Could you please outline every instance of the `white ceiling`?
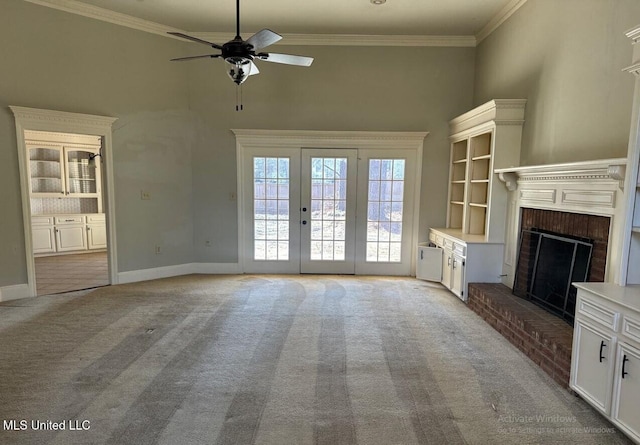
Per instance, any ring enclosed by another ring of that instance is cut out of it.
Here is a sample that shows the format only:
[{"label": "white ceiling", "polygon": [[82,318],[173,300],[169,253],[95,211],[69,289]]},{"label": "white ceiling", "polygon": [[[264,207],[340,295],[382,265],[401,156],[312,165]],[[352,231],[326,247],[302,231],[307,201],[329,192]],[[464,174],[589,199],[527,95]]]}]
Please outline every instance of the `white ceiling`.
[{"label": "white ceiling", "polygon": [[[269,28],[280,33],[323,34],[464,36],[476,36],[505,14],[505,10],[512,9],[514,4],[522,4],[523,0],[389,0],[385,4],[378,6],[371,4],[369,0],[241,0],[241,34],[246,38],[252,33],[263,28]],[[184,31],[204,33],[209,32],[235,33],[235,0],[29,0],[39,3],[83,3]]]}]

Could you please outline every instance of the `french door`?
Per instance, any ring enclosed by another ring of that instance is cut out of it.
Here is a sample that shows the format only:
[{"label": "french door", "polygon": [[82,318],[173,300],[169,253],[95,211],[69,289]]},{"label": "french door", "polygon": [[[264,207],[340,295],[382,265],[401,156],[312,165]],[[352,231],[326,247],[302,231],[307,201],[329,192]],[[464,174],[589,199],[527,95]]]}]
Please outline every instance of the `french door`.
[{"label": "french door", "polygon": [[244,272],[275,273],[368,274],[409,275],[411,268],[414,180],[415,151],[409,150],[292,148],[252,148],[245,151],[243,158],[243,268]]},{"label": "french door", "polygon": [[301,244],[300,273],[309,273],[355,274],[355,242],[357,149],[302,149],[301,168],[301,200],[300,207],[301,229]]}]

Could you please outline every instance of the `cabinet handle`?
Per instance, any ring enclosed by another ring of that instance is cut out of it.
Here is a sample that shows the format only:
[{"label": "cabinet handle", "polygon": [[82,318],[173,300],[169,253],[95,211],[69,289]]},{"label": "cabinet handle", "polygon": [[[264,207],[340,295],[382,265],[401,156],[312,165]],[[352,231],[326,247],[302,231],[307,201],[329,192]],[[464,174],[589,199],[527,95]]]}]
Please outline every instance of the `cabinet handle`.
[{"label": "cabinet handle", "polygon": [[599,362],[602,363],[602,362],[605,357],[602,355],[603,349],[606,346],[604,341],[601,341],[599,356]]},{"label": "cabinet handle", "polygon": [[626,363],[629,359],[627,358],[626,353],[623,357],[622,366],[622,378],[624,379],[628,372],[625,371],[625,367]]},{"label": "cabinet handle", "polygon": [[448,266],[452,265],[451,264],[451,257],[448,257]]},{"label": "cabinet handle", "polygon": [[423,260],[424,258],[424,251],[422,250],[420,250],[420,259]]},{"label": "cabinet handle", "polygon": [[453,261],[453,269],[456,269],[457,260],[455,258]]}]

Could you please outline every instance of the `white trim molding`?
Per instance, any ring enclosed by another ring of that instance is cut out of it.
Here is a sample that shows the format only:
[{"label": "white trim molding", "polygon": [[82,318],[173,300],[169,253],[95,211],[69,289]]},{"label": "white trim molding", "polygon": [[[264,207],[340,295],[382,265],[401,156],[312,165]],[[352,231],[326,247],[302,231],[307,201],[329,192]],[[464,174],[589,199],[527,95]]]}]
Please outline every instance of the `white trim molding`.
[{"label": "white trim molding", "polygon": [[3,302],[18,299],[29,297],[29,286],[26,284],[20,284],[16,285],[0,287],[0,302]]},{"label": "white trim molding", "polygon": [[[414,208],[412,242],[412,253],[411,274],[415,276],[415,264],[417,253],[417,244],[419,237],[419,216],[424,140],[428,136],[429,132],[395,132],[373,131],[332,131],[310,130],[273,130],[251,129],[231,129],[236,138],[237,184],[237,211],[239,228],[238,233],[238,251],[240,256],[245,252],[244,237],[245,229],[243,216],[245,211],[244,205],[243,192],[245,185],[243,162],[247,149],[256,148],[260,149],[279,148],[323,148],[352,149],[364,148],[371,149],[401,149],[414,150],[416,154],[414,201]],[[244,261],[241,257],[239,262],[244,273]]]},{"label": "white trim molding", "polygon": [[527,0],[512,0],[503,8],[489,21],[485,27],[476,34],[476,44],[478,44],[485,39],[514,14],[525,4]]},{"label": "white trim molding", "polygon": [[[283,39],[275,45],[318,46],[389,46],[412,47],[476,47],[476,40],[475,36],[420,35],[369,35],[347,34],[308,34],[282,33]],[[194,32],[189,34],[204,40],[222,43],[230,40],[234,37],[231,33],[213,32]]]},{"label": "white trim molding", "polygon": [[[620,268],[623,230],[625,215],[624,205],[625,195],[623,191],[627,161],[626,157],[600,160],[497,169],[494,171],[510,192],[510,201],[514,209],[510,214],[511,220],[506,223],[510,231],[506,248],[508,258],[515,259],[517,254],[517,241],[519,237],[521,208],[531,208],[610,217],[609,245],[607,253],[607,263],[604,281],[617,281]],[[514,266],[513,261],[504,263],[508,275],[505,284],[511,286],[513,282]]]},{"label": "white trim molding", "polygon": [[22,202],[27,275],[28,296],[36,296],[35,266],[31,228],[31,211],[29,191],[29,184],[25,138],[25,133],[30,130],[57,133],[72,133],[92,135],[102,138],[102,158],[105,169],[104,175],[105,185],[103,189],[107,227],[109,274],[111,284],[117,284],[117,249],[115,223],[115,195],[113,169],[112,144],[112,125],[118,118],[15,106],[9,106],[14,115],[15,119]]},{"label": "white trim molding", "polygon": [[[292,45],[311,46],[315,45],[334,46],[392,46],[415,47],[474,47],[488,36],[517,11],[527,0],[512,0],[492,18],[482,30],[476,35],[367,35],[333,34],[311,34],[285,33],[278,45]],[[179,32],[189,34],[202,39],[220,43],[225,42],[233,38],[233,34],[216,32],[199,32],[183,30],[89,4],[76,0],[23,0],[27,2],[129,28],[174,39],[181,39],[166,33],[170,32]]]},{"label": "white trim molding", "polygon": [[118,273],[119,284],[124,284],[180,276],[196,274],[223,275],[230,275],[241,274],[239,263],[187,263],[183,264],[130,271]]}]

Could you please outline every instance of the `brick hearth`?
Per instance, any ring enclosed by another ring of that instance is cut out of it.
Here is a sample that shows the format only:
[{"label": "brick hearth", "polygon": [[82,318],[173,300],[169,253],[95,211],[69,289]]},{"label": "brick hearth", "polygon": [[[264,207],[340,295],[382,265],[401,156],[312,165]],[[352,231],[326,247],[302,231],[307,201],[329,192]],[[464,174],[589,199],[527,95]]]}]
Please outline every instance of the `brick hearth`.
[{"label": "brick hearth", "polygon": [[569,388],[569,383],[573,329],[566,322],[531,303],[513,295],[508,287],[501,284],[470,283],[468,288],[469,292],[468,306],[534,362],[538,365],[558,383]]}]

